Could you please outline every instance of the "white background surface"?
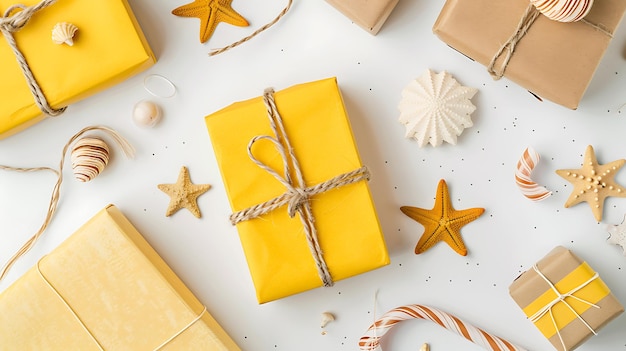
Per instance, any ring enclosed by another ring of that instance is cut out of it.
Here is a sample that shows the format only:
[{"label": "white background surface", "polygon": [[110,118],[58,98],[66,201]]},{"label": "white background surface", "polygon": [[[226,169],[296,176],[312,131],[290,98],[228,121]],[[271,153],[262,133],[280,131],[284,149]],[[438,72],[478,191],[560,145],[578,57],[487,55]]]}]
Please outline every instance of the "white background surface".
[{"label": "white background surface", "polygon": [[[626,260],[619,247],[606,243],[606,225],[620,223],[626,211],[626,199],[609,198],[606,203],[603,223],[596,223],[586,203],[564,210],[563,206],[572,187],[553,172],[559,168],[579,168],[586,145],[594,145],[600,164],[626,157],[626,111],[617,111],[626,101],[625,26],[620,27],[577,112],[546,102],[540,103],[523,89],[505,79],[494,83],[483,67],[445,46],[430,31],[444,0],[401,0],[379,34],[372,37],[322,0],[297,0],[288,15],[274,27],[242,46],[212,58],[208,51],[233,42],[273,19],[287,1],[234,1],[233,7],[251,22],[247,29],[221,24],[206,46],[198,42],[199,21],[172,16],[170,10],[188,1],[129,0],[159,60],[153,68],[113,88],[74,105],[60,118],[43,122],[0,143],[0,165],[57,167],[63,146],[72,135],[87,125],[106,125],[121,132],[138,150],[135,160],[127,160],[113,143],[114,157],[108,168],[96,180],[85,184],[74,181],[67,162],[59,208],[49,229],[34,249],[18,262],[0,288],[5,288],[108,203],[115,203],[187,284],[243,350],[358,350],[357,342],[376,316],[400,305],[418,303],[440,308],[532,350],[553,349],[507,294],[510,282],[556,245],[566,245],[595,267],[620,301],[626,302]],[[392,260],[390,266],[339,282],[333,288],[318,289],[258,306],[236,230],[228,223],[229,207],[203,117],[233,102],[259,96],[268,85],[278,89],[331,76],[337,76],[363,160],[373,173],[371,187]],[[480,88],[475,98],[474,127],[464,131],[456,145],[419,148],[414,141],[405,139],[397,108],[403,86],[429,68],[449,71],[464,85]],[[0,174],[0,257],[4,262],[41,225],[55,179],[52,174],[17,174],[4,172]],[[485,207],[485,214],[461,230],[470,254],[463,258],[441,243],[418,257],[412,251],[424,228],[399,212],[402,205],[432,208],[437,181],[445,177],[456,208]],[[383,350],[418,350],[422,343],[429,342],[433,351],[481,349],[427,321],[413,321],[400,324],[384,338]],[[152,73],[167,76],[179,89],[172,99],[152,99],[164,108],[164,119],[153,130],[136,128],[130,117],[135,102],[151,97],[143,88],[143,78]],[[168,218],[164,215],[170,198],[156,188],[159,183],[174,183],[183,164],[189,168],[193,183],[210,183],[214,187],[198,199],[203,218],[197,219],[184,209]],[[544,202],[532,203],[521,195],[512,179],[516,162],[526,146],[533,146],[543,157],[533,177],[556,193]],[[626,319],[622,315],[579,350],[626,350]],[[337,318],[321,336],[320,318],[323,311],[331,311]],[[616,180],[626,185],[626,172],[620,171]]]}]

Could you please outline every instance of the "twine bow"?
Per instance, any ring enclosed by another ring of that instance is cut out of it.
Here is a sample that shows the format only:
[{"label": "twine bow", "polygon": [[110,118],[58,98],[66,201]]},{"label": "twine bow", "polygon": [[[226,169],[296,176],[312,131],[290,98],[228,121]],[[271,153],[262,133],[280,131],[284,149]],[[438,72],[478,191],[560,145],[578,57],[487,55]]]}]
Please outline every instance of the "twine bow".
[{"label": "twine bow", "polygon": [[[274,99],[274,89],[266,89],[263,96],[264,101],[271,127],[276,137],[266,136],[256,136],[248,144],[247,151],[250,158],[254,163],[277,179],[287,190],[281,195],[268,201],[231,214],[230,220],[233,225],[258,217],[286,205],[288,213],[292,219],[298,213],[303,225],[308,245],[316,264],[318,274],[325,287],[333,286],[333,281],[319,245],[318,238],[310,203],[311,197],[318,194],[364,180],[369,180],[370,175],[368,170],[365,166],[350,172],[339,175],[329,180],[313,186],[307,187],[297,159],[294,153],[284,127],[282,119],[277,109]],[[274,144],[283,161],[284,176],[280,174],[256,158],[252,152],[253,145],[260,140],[267,140]],[[291,178],[293,173],[295,176],[295,180]]]},{"label": "twine bow", "polygon": [[[517,45],[527,33],[530,28],[535,21],[541,14],[533,4],[529,4],[515,31],[500,48],[493,57],[487,68],[487,70],[494,80],[498,80],[503,77]],[[611,38],[614,36],[608,29],[601,25],[590,22],[584,19],[579,20]],[[505,55],[499,67],[495,67],[502,56]]]},{"label": "twine bow", "polygon": [[24,56],[18,47],[13,34],[23,28],[37,12],[55,3],[58,0],[44,0],[39,3],[29,7],[22,5],[14,5],[8,8],[0,18],[0,30],[10,46],[27,81],[28,85],[37,105],[42,112],[50,116],[57,116],[61,114],[65,111],[66,107],[55,109],[51,107],[33,74]]},{"label": "twine bow", "polygon": [[561,293],[549,279],[538,269],[537,264],[532,267],[542,279],[543,278],[547,283],[556,296],[551,302],[547,304],[541,309],[534,314],[528,317],[534,324],[540,319],[547,314],[549,314],[564,351],[567,349],[552,311],[552,308],[557,304],[561,302],[565,304],[588,329],[595,335],[597,335],[596,331],[585,321],[579,313],[575,311],[573,307],[566,301],[566,298],[572,298],[595,308],[600,308],[599,306],[573,295],[599,277],[597,272],[585,282],[565,293]]}]

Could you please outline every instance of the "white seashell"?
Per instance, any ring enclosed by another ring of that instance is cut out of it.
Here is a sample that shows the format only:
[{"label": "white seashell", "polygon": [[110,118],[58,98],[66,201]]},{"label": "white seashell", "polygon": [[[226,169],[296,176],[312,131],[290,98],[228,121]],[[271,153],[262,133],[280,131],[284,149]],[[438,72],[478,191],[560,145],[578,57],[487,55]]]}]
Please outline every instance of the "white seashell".
[{"label": "white seashell", "polygon": [[606,229],[610,233],[607,243],[617,245],[621,247],[623,251],[623,255],[626,256],[626,214],[621,224],[617,225],[607,225]]},{"label": "white seashell", "polygon": [[335,320],[335,319],[334,315],[329,312],[324,312],[323,314],[322,312],[321,327],[322,328],[323,328],[329,323]]},{"label": "white seashell", "polygon": [[98,138],[89,137],[85,137],[78,140],[74,145],[71,152],[71,162],[73,171],[76,179],[82,182],[87,182],[93,179],[103,171],[109,160],[109,147],[104,141]]},{"label": "white seashell", "polygon": [[142,100],[135,105],[133,110],[133,114],[132,116],[134,121],[138,126],[145,127],[151,127],[155,125],[160,119],[162,114],[160,109],[158,105],[150,101]]},{"label": "white seashell", "polygon": [[585,17],[588,14],[592,7],[594,0],[530,0],[531,3],[543,14],[551,20],[562,22],[573,22],[578,21]]},{"label": "white seashell", "polygon": [[52,41],[56,44],[66,44],[73,47],[73,39],[75,34],[78,29],[78,27],[71,23],[65,22],[60,22],[55,25],[52,30]]},{"label": "white seashell", "polygon": [[533,201],[540,201],[552,195],[552,192],[541,186],[531,179],[531,173],[537,165],[540,159],[540,155],[531,147],[527,147],[524,151],[517,164],[515,175],[515,181],[524,196]]},{"label": "white seashell", "polygon": [[443,141],[456,145],[457,137],[465,129],[473,125],[470,115],[476,110],[470,99],[477,93],[478,89],[462,86],[446,71],[436,74],[428,69],[422,76],[410,82],[402,92],[402,98],[399,104],[400,116],[399,121],[406,126],[406,138],[413,138],[418,142],[418,146],[422,147],[429,143],[433,146],[441,145]]}]

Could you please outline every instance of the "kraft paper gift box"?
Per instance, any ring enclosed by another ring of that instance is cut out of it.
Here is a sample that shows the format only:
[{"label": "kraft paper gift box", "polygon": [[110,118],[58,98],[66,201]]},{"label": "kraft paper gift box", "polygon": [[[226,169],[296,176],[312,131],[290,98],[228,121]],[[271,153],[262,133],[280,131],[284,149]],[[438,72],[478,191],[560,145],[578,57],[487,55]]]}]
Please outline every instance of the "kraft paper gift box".
[{"label": "kraft paper gift box", "polygon": [[379,31],[397,4],[399,0],[325,0],[331,5],[351,20],[362,28],[374,35],[376,35]]},{"label": "kraft paper gift box", "polygon": [[[296,158],[300,165],[306,186],[313,186],[339,175],[362,167],[349,122],[335,77],[294,86],[275,93],[275,101]],[[389,258],[367,182],[364,180],[312,196],[310,202],[321,249],[333,280],[343,279],[389,264]],[[323,285],[305,236],[305,230],[299,214],[291,218],[286,205],[259,217],[238,223],[237,228],[255,288],[258,302],[263,303],[318,287]],[[206,117],[206,123],[227,194],[233,211],[240,211],[285,194],[287,188],[266,170],[253,162],[247,152],[248,145],[253,138],[263,135],[274,135],[262,96],[249,100],[235,103]],[[253,156],[280,174],[284,174],[283,160],[271,140],[261,139],[250,149]]]},{"label": "kraft paper gift box", "polygon": [[233,351],[240,350],[192,293],[150,246],[141,235],[115,206],[110,205],[97,214],[17,281],[0,294],[0,350],[38,350],[133,350],[190,350]]},{"label": "kraft paper gift box", "polygon": [[[156,60],[126,0],[60,0],[55,3],[35,13],[28,23],[13,35],[18,47],[24,56],[34,76],[51,106],[58,109],[94,94],[150,67]],[[42,120],[45,116],[37,106],[15,55],[4,36],[0,36],[0,75],[2,79],[0,86],[0,138],[8,137]],[[51,39],[51,31],[58,22],[70,22],[78,27],[73,46],[55,44]],[[29,6],[38,4],[40,0],[0,0],[0,10],[2,14],[12,5],[19,3]]]},{"label": "kraft paper gift box", "polygon": [[[601,328],[623,312],[623,307],[603,281],[591,267],[572,252],[562,246],[558,246],[550,252],[531,269],[519,276],[510,286],[510,294],[526,315],[557,350],[565,351],[574,349],[583,343]],[[565,296],[563,301],[558,301],[559,295]]]},{"label": "kraft paper gift box", "polygon": [[[504,76],[525,88],[538,97],[549,100],[571,109],[576,109],[596,70],[626,9],[626,0],[603,0],[595,2],[589,14],[581,21],[570,23],[564,23],[552,21],[543,15],[539,15],[519,41],[504,72]],[[510,37],[518,31],[518,26],[530,5],[528,0],[511,0],[503,1],[481,0],[447,0],[432,30],[443,42],[472,59],[488,67],[501,46],[507,43]],[[505,50],[495,65],[496,72],[501,72],[506,54]]]}]

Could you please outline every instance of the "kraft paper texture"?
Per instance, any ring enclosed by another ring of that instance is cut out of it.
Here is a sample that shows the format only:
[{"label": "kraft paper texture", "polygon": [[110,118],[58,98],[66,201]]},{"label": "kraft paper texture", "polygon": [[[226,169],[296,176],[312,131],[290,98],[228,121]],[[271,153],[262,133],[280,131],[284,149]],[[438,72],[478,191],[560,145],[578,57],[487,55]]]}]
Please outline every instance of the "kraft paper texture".
[{"label": "kraft paper texture", "polygon": [[[586,90],[612,38],[584,22],[566,23],[556,22],[540,15],[519,43],[505,72],[505,76],[541,98],[549,100],[571,109],[576,109]],[[433,32],[445,43],[472,59],[487,66],[499,49],[515,31],[529,4],[528,0],[509,0],[503,1],[481,0],[447,0],[433,28]],[[610,33],[614,33],[620,22],[626,9],[626,0],[603,0],[595,2],[590,12],[585,18],[589,22],[600,26]]]},{"label": "kraft paper texture", "polygon": [[331,5],[351,20],[362,28],[374,35],[376,35],[379,31],[397,4],[399,0],[325,0]]}]

